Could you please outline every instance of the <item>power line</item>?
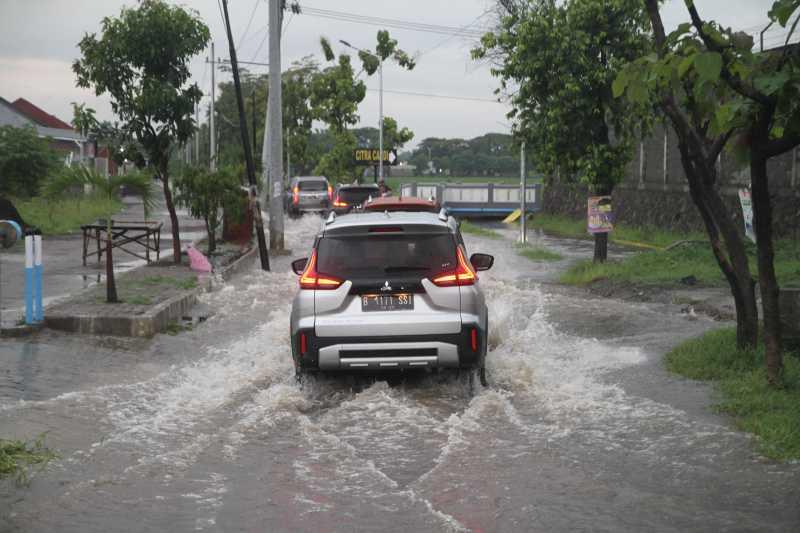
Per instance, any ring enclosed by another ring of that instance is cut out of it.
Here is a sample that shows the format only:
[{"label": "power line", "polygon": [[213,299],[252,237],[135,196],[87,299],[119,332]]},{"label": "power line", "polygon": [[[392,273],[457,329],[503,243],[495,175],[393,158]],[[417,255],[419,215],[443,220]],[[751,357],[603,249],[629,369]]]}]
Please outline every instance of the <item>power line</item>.
[{"label": "power line", "polygon": [[237,46],[237,49],[241,49],[244,40],[250,28],[254,18],[255,13],[259,4],[260,0],[255,0],[250,15],[249,20],[243,34],[242,35]]},{"label": "power line", "polygon": [[[457,35],[449,35],[429,49],[421,52],[417,54],[415,58],[418,59],[423,56],[430,53],[435,50],[439,48],[452,39]],[[461,30],[465,30],[476,23],[488,14],[491,13],[492,9],[487,9],[477,17],[469,23],[465,25],[460,27]]]},{"label": "power line", "polygon": [[[467,101],[474,101],[500,104],[504,104],[504,102],[494,99],[465,96],[450,95],[405,91],[384,89],[384,93],[388,93],[413,96],[444,99]],[[378,91],[378,89],[370,88],[366,89],[373,92]]]},{"label": "power line", "polygon": [[375,26],[375,25],[421,32],[480,38],[484,32],[480,30],[469,30],[455,27],[422,23],[357,14],[337,11],[314,8],[309,6],[300,5],[301,14],[330,19]]}]

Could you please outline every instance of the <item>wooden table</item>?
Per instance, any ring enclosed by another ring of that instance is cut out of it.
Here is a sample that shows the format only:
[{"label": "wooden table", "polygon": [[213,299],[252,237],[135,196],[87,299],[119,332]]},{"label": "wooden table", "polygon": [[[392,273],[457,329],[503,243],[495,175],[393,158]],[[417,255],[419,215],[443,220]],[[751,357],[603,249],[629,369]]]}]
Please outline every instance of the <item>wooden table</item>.
[{"label": "wooden table", "polygon": [[[117,221],[111,220],[111,237],[112,249],[116,248],[130,255],[151,263],[151,252],[154,252],[156,261],[160,260],[160,241],[162,222],[148,221]],[[87,257],[96,255],[99,263],[106,246],[101,245],[107,241],[108,226],[104,221],[100,220],[93,224],[82,225],[83,239],[83,266],[87,265]],[[96,251],[89,251],[91,241],[96,241]],[[132,251],[131,246],[141,246],[143,250]]]}]

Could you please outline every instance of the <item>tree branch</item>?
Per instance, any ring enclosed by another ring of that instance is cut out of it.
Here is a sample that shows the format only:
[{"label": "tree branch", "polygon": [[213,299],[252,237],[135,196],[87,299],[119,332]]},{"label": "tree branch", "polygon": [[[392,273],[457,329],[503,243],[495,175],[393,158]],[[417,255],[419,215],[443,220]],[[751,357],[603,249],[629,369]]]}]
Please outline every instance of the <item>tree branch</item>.
[{"label": "tree branch", "polygon": [[765,146],[764,151],[768,158],[774,157],[782,154],[792,149],[800,144],[800,134],[795,134],[782,137],[783,138],[770,140]]},{"label": "tree branch", "polygon": [[723,59],[723,63],[721,75],[725,82],[736,92],[747,98],[753,100],[762,105],[770,105],[771,98],[758,90],[750,84],[746,83],[741,79],[733,75],[728,67],[727,61],[724,53],[725,49],[717,43],[708,35],[704,29],[704,23],[699,14],[693,2],[686,2],[692,23],[708,50],[719,53]]}]

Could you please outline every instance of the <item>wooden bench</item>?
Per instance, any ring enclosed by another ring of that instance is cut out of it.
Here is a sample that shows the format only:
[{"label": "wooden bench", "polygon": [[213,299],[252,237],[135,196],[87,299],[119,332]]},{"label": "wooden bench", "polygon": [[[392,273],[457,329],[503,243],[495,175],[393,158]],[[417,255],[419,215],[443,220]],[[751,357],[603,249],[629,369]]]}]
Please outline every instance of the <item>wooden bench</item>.
[{"label": "wooden bench", "polygon": [[[162,222],[148,221],[117,221],[111,220],[111,236],[112,250],[116,248],[130,255],[151,263],[151,252],[155,252],[155,261],[160,260],[160,243]],[[88,257],[96,255],[99,263],[106,248],[103,244],[107,241],[108,227],[106,221],[99,220],[95,223],[80,226],[83,233],[83,265],[86,266]],[[90,251],[90,241],[96,241],[96,251]],[[140,246],[144,249],[132,250],[130,246]]]}]

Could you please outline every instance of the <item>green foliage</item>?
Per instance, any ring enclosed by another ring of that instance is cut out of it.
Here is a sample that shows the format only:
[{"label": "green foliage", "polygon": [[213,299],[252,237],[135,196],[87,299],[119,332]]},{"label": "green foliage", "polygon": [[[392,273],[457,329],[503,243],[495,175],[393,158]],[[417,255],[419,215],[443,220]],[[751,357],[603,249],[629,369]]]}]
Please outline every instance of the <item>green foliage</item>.
[{"label": "green foliage", "polygon": [[519,174],[519,147],[514,145],[511,135],[496,133],[489,133],[469,140],[454,138],[455,139],[427,138],[422,140],[408,158],[409,162],[417,167],[417,174],[427,171],[429,161],[433,163],[436,170],[440,169],[453,175],[464,176],[513,176]]},{"label": "green foliage", "polygon": [[59,155],[51,148],[48,140],[39,137],[34,127],[26,127],[0,126],[0,194],[27,197],[35,196],[43,180],[59,166]]},{"label": "green foliage", "polygon": [[710,286],[723,286],[725,281],[707,245],[692,245],[679,246],[669,251],[647,251],[634,254],[620,261],[611,261],[601,264],[589,262],[581,262],[574,265],[561,276],[561,282],[572,285],[584,285],[603,279],[624,283],[647,285],[679,285],[681,279],[693,275],[700,284]]},{"label": "green foliage", "polygon": [[177,204],[186,208],[193,217],[204,219],[209,238],[208,253],[213,252],[216,246],[216,232],[222,222],[222,210],[231,217],[238,217],[241,212],[242,194],[240,187],[240,174],[234,167],[224,167],[214,173],[210,172],[204,167],[189,167],[179,176],[175,179],[176,199]]},{"label": "green foliage", "polygon": [[37,465],[40,469],[45,467],[48,463],[59,456],[44,445],[44,433],[31,442],[15,440],[0,439],[0,478],[13,477],[17,483],[23,484],[28,481],[30,467]]},{"label": "green foliage", "polygon": [[195,83],[187,85],[190,78],[189,60],[205,48],[210,36],[209,30],[196,13],[160,0],[143,0],[134,8],[123,8],[118,18],[107,17],[102,20],[102,35],[88,34],[78,44],[82,56],[72,64],[79,87],[94,88],[96,95],[110,95],[112,109],[122,122],[122,129],[138,141],[151,162],[165,179],[172,147],[184,143],[194,132],[194,107],[203,95]]},{"label": "green foliage", "polygon": [[[733,133],[741,137],[729,146],[737,160],[743,163],[749,160],[751,147],[755,144],[749,131],[765,111],[775,112],[768,133],[771,140],[794,139],[800,141],[800,61],[796,54],[754,52],[751,37],[713,22],[700,23],[684,23],[666,37],[661,58],[653,55],[638,58],[621,70],[615,82],[615,96],[625,95],[630,102],[642,105],[658,101],[665,94],[673,94],[693,125],[715,136]],[[784,26],[800,6],[799,0],[780,0],[775,2],[769,14],[772,19]],[[799,15],[788,35],[794,33]]]},{"label": "green foliage", "polygon": [[118,198],[110,199],[104,195],[98,194],[93,194],[85,196],[81,194],[64,194],[53,197],[40,196],[28,199],[14,199],[13,202],[26,222],[40,229],[44,235],[53,235],[66,234],[79,230],[81,225],[91,223],[102,217],[107,217],[109,213],[116,213],[122,208],[122,204]]},{"label": "green foliage", "polygon": [[333,145],[321,157],[318,164],[313,170],[313,174],[325,176],[334,181],[349,181],[354,178],[353,151],[356,147],[356,136],[351,132],[346,130],[334,135],[333,140]]},{"label": "green foliage", "polygon": [[622,179],[625,167],[632,154],[631,146],[645,112],[635,104],[614,99],[612,91],[620,92],[619,86],[611,88],[622,66],[644,54],[647,49],[648,23],[641,3],[637,0],[612,0],[601,2],[590,0],[540,1],[511,4],[497,31],[484,36],[480,46],[472,51],[475,59],[489,58],[495,65],[491,72],[501,79],[501,89],[509,93],[513,108],[508,117],[516,120],[515,136],[525,140],[539,170],[552,176],[558,168],[566,179],[574,177],[588,184],[597,192],[608,193]]},{"label": "green foliage", "polygon": [[[703,241],[707,240],[706,234],[699,232],[690,233],[668,230],[653,226],[635,226],[623,224],[616,224],[614,230],[609,236],[610,242],[623,242],[628,245],[636,245],[644,247],[664,248],[679,241]],[[541,213],[537,213],[528,222],[528,227],[540,229],[553,234],[565,237],[588,238],[586,223],[585,219],[576,219],[571,217]]]},{"label": "green foliage", "polygon": [[[648,285],[676,285],[683,277],[694,276],[699,284],[706,286],[725,286],[726,282],[708,245],[703,241],[691,241],[685,244],[666,250],[652,250],[634,254],[622,260],[598,264],[587,262],[576,263],[561,276],[561,282],[572,285],[586,285],[599,280],[607,279],[615,282]],[[785,286],[800,286],[800,246],[797,242],[787,240],[777,242],[775,256],[775,268],[779,282]],[[750,250],[749,256],[751,272],[756,273],[755,250]],[[653,242],[666,242],[661,238],[656,238]]]},{"label": "green foliage", "polygon": [[786,357],[782,388],[771,387],[767,383],[763,366],[763,346],[748,350],[736,350],[736,329],[726,328],[709,332],[699,337],[682,343],[666,355],[665,364],[670,371],[692,379],[714,381],[722,394],[717,408],[722,412],[733,416],[738,428],[757,435],[759,451],[770,458],[778,460],[800,460],[800,360],[796,357]]}]

